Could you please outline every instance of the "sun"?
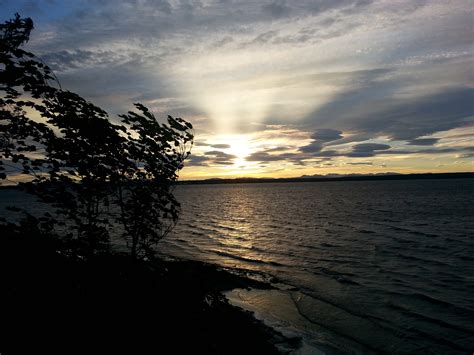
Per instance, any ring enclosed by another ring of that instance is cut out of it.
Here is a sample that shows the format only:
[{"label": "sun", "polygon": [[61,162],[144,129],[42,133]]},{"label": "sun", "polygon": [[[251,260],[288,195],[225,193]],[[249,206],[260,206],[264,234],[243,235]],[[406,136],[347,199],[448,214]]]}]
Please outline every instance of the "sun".
[{"label": "sun", "polygon": [[221,142],[229,145],[230,147],[224,150],[228,154],[235,155],[234,163],[231,168],[233,168],[251,165],[245,158],[249,156],[252,152],[251,141],[247,135],[226,135],[219,137],[219,142]]}]

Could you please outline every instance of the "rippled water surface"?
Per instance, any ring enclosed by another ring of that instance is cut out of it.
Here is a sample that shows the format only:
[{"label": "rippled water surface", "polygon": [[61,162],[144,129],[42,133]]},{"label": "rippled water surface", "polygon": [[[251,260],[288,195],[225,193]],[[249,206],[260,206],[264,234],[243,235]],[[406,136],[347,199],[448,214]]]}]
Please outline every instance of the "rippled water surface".
[{"label": "rippled water surface", "polygon": [[[474,179],[422,180],[246,184],[177,186],[175,193],[182,206],[182,216],[176,228],[159,246],[160,253],[210,262],[269,280],[277,286],[276,291],[238,290],[227,295],[232,302],[255,312],[257,316],[289,335],[298,335],[304,339],[303,350],[310,352],[320,349],[326,352],[393,353],[473,354],[474,346]],[[5,190],[1,192],[0,209],[11,203],[30,209],[35,205],[31,197],[12,190]]]},{"label": "rippled water surface", "polygon": [[184,209],[179,224],[161,246],[163,253],[212,262],[227,267],[247,270],[272,276],[286,286],[279,291],[250,294],[242,291],[238,297],[264,318],[271,318],[280,325],[305,336],[309,342],[345,351],[376,352],[472,353],[474,349],[474,206],[474,179],[453,180],[379,181],[211,185],[178,186],[176,194]]}]

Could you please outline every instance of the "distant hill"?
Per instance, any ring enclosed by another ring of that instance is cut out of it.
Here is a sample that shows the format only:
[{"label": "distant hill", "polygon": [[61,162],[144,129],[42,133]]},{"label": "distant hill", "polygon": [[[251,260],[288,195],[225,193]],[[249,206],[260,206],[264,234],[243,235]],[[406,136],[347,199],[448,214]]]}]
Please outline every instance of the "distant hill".
[{"label": "distant hill", "polygon": [[254,178],[248,177],[228,179],[216,178],[201,180],[190,180],[180,181],[177,183],[181,185],[198,184],[227,184],[250,183],[273,183],[296,182],[314,182],[337,181],[392,180],[434,179],[445,179],[468,178],[474,178],[474,172],[444,173],[405,174],[390,172],[384,173],[354,174],[348,174],[308,175],[304,175],[300,177],[288,178]]},{"label": "distant hill", "polygon": [[300,177],[302,178],[343,178],[347,177],[376,176],[381,176],[400,175],[404,175],[399,173],[393,172],[385,172],[383,173],[377,173],[359,174],[355,173],[351,174],[332,174],[322,175],[318,174],[310,175],[304,175]]},{"label": "distant hill", "polygon": [[[426,179],[449,179],[470,178],[474,178],[474,172],[442,173],[407,174],[405,174],[390,172],[385,173],[351,174],[305,175],[299,177],[287,178],[256,178],[248,177],[227,179],[219,178],[214,178],[202,180],[181,180],[176,183],[179,185],[206,184],[229,184],[252,183],[275,183],[298,182],[316,182],[339,181],[360,181],[383,180],[403,180]],[[9,186],[0,186],[0,190],[5,189],[16,189],[17,185]]]}]

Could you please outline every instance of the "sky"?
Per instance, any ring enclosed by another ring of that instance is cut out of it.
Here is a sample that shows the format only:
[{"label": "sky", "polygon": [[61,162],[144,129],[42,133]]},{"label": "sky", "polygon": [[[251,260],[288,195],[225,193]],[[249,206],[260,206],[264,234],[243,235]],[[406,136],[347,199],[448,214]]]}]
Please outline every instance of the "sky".
[{"label": "sky", "polygon": [[133,108],[134,101],[148,106],[160,118],[170,114],[192,122],[195,132],[195,141],[192,153],[180,175],[182,179],[249,177],[293,177],[308,175],[396,172],[405,173],[474,171],[474,19],[473,1],[387,0],[290,0],[250,1],[218,0],[145,0],[11,1],[0,0],[1,21],[12,18],[15,12],[34,21],[35,29],[26,48],[42,58],[55,72],[63,87],[75,92],[107,110],[113,119]]}]

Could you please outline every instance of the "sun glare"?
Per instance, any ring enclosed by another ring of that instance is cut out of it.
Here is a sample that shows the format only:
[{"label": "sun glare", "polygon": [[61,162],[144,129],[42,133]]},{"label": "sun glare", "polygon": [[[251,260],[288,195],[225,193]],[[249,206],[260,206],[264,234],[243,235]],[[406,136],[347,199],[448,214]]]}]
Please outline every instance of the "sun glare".
[{"label": "sun glare", "polygon": [[231,167],[234,169],[237,167],[248,166],[249,162],[244,159],[252,153],[251,143],[248,136],[244,135],[230,135],[228,136],[223,136],[221,140],[226,143],[230,145],[230,148],[226,149],[226,153],[230,154],[235,156],[234,163]]}]

